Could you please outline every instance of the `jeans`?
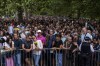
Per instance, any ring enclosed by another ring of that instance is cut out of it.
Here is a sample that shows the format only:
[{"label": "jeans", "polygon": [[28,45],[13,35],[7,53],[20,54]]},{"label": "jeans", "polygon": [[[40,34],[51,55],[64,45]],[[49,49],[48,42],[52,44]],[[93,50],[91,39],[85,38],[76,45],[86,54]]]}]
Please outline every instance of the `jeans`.
[{"label": "jeans", "polygon": [[21,66],[21,53],[18,53],[14,55],[14,62],[15,66]]},{"label": "jeans", "polygon": [[2,66],[6,66],[5,58],[5,54],[1,54],[0,61],[0,65]]},{"label": "jeans", "polygon": [[33,58],[34,56],[35,66],[39,66],[40,55],[35,55],[34,53]]},{"label": "jeans", "polygon": [[62,66],[62,53],[56,53],[56,66]]}]

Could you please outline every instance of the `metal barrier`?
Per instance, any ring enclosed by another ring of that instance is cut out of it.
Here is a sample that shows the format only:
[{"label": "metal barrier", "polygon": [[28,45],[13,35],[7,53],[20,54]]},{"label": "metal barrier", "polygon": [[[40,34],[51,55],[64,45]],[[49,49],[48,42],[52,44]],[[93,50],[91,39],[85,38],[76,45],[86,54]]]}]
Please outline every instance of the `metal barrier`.
[{"label": "metal barrier", "polygon": [[[0,66],[100,66],[100,51],[96,51],[93,53],[89,55],[83,56],[85,55],[82,55],[79,51],[75,52],[72,53],[71,50],[65,49],[58,49],[60,48],[56,49],[58,48],[54,49],[44,48],[45,49],[35,50],[35,49],[33,50],[29,53],[27,53],[23,50],[14,50],[12,51],[0,50]],[[17,58],[17,60],[14,59]],[[39,63],[38,61],[39,59]],[[86,59],[87,58],[89,59]],[[87,61],[84,61],[85,60]]]}]

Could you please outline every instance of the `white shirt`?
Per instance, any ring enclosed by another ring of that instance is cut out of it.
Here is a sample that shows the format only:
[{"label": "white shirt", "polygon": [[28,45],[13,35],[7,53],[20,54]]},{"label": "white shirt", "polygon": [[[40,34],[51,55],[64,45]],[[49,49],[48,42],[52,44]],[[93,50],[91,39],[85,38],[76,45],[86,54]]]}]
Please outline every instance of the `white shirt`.
[{"label": "white shirt", "polygon": [[21,38],[25,39],[26,37],[27,36],[23,33],[20,34]]},{"label": "white shirt", "polygon": [[88,33],[86,35],[84,34],[81,35],[81,41],[83,42],[84,41],[84,37],[89,37],[92,41],[92,35]]},{"label": "white shirt", "polygon": [[[6,42],[4,42],[3,45],[4,46],[8,47],[6,48],[11,48],[9,44]],[[14,44],[13,40],[12,43],[13,44]]]},{"label": "white shirt", "polygon": [[8,29],[9,34],[13,34],[13,29],[14,31],[13,26],[9,26]]},{"label": "white shirt", "polygon": [[[36,51],[38,50],[35,50],[36,47],[33,41],[33,54],[40,55],[42,51],[43,50]],[[37,41],[37,46],[39,49],[43,49],[43,45],[41,40],[37,40],[36,43]]]},{"label": "white shirt", "polygon": [[6,42],[2,44],[4,45],[2,46],[8,47],[6,48],[11,48],[7,42]]}]

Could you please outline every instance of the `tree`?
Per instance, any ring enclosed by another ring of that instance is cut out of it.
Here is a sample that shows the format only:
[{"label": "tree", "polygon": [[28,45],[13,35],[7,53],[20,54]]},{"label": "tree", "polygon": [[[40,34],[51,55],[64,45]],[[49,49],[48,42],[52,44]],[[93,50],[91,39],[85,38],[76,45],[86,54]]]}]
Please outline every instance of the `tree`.
[{"label": "tree", "polygon": [[35,15],[52,15],[65,16],[69,16],[75,18],[85,17],[86,18],[96,19],[96,18],[100,19],[100,11],[99,13],[100,9],[100,1],[98,0],[0,0],[0,13],[1,17],[3,15],[7,15],[11,16],[15,14],[16,12],[18,16],[18,19],[21,23],[23,20],[23,12],[28,20],[28,17],[31,15],[37,14]]}]

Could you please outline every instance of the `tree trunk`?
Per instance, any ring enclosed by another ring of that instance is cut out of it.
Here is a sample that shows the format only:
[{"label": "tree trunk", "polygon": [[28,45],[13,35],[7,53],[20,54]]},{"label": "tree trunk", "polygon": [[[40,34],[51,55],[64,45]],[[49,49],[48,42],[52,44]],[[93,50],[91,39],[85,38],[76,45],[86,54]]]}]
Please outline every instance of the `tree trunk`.
[{"label": "tree trunk", "polygon": [[19,6],[17,12],[18,10],[18,22],[23,22],[23,10],[21,6]]},{"label": "tree trunk", "polygon": [[26,19],[27,21],[29,17],[28,16],[28,11],[26,7],[24,5],[24,15]]}]

